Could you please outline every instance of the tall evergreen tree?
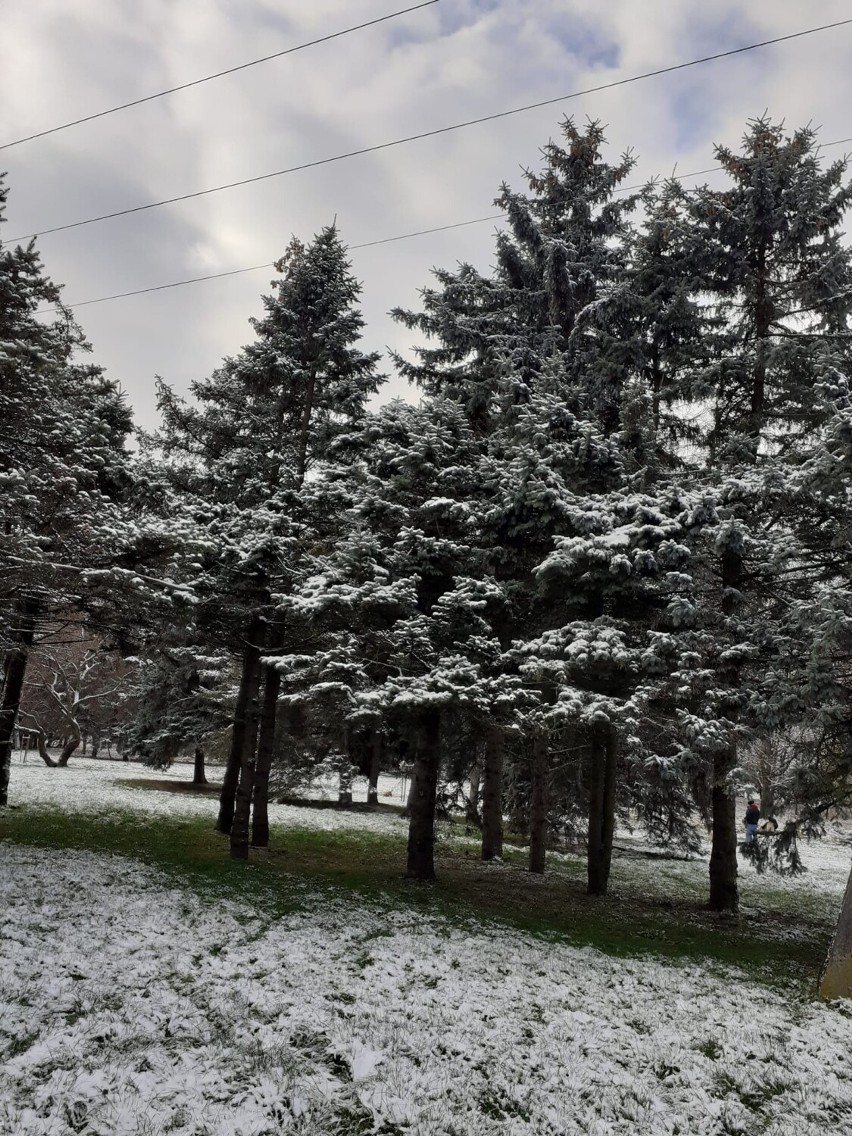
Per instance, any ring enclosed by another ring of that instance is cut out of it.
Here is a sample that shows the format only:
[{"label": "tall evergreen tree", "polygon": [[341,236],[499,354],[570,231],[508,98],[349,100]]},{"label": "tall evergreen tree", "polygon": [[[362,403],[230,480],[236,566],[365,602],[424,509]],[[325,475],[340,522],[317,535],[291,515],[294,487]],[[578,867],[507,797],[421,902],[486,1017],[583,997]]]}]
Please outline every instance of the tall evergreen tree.
[{"label": "tall evergreen tree", "polygon": [[397,320],[427,336],[431,343],[416,349],[416,363],[396,357],[401,373],[429,393],[462,402],[475,429],[488,430],[495,395],[511,375],[513,402],[525,402],[541,374],[557,365],[566,380],[561,396],[573,411],[591,412],[607,434],[619,427],[621,370],[617,364],[618,344],[612,336],[602,345],[602,319],[589,315],[599,303],[604,305],[624,265],[636,196],[614,196],[635,165],[629,153],[615,166],[603,160],[604,133],[599,123],[590,121],[583,131],[567,118],[562,125],[562,140],[546,144],[540,172],[525,171],[526,193],[519,193],[504,184],[495,203],[506,211],[507,229],[497,233],[495,270],[490,278],[463,264],[457,272],[437,271],[438,288],[422,290],[422,311],[395,310]]},{"label": "tall evergreen tree", "polygon": [[[124,443],[131,417],[118,387],[83,358],[89,347],[69,311],[61,306],[59,291],[44,274],[35,246],[10,248],[0,244],[0,450],[0,480],[3,540],[0,544],[0,641],[5,651],[2,703],[0,707],[0,805],[7,800],[13,730],[19,706],[28,656],[40,619],[84,605],[88,573],[108,568],[117,550],[119,522],[116,502],[129,481]],[[35,317],[37,308],[46,302],[57,307],[57,319],[43,323]],[[7,191],[0,182],[0,220],[2,224]]]},{"label": "tall evergreen tree", "polygon": [[705,358],[696,359],[688,392],[694,406],[704,409],[708,424],[703,440],[708,464],[708,483],[718,493],[720,524],[707,554],[709,602],[703,614],[712,638],[716,676],[715,701],[718,724],[729,741],[716,748],[711,776],[713,828],[710,903],[717,910],[737,907],[735,798],[733,784],[739,734],[747,727],[749,658],[759,659],[776,636],[772,598],[795,549],[766,504],[761,469],[775,454],[783,456],[817,428],[815,390],[827,354],[846,370],[849,358],[848,321],[852,305],[852,262],[840,229],[852,195],[844,161],[822,164],[814,131],[807,127],[789,134],[766,118],[749,123],[740,153],[718,146],[715,153],[730,182],[723,190],[703,188],[682,197],[681,218],[688,231],[683,268],[706,309]]},{"label": "tall evergreen tree", "polygon": [[[220,633],[242,651],[242,675],[235,709],[231,753],[225,773],[217,828],[232,835],[232,855],[247,856],[249,808],[254,789],[258,734],[264,755],[271,752],[267,733],[273,730],[278,678],[275,668],[265,668],[267,714],[259,721],[263,651],[282,650],[284,629],[275,622],[272,591],[284,591],[298,575],[301,549],[313,539],[329,538],[334,518],[305,515],[299,496],[311,471],[324,461],[330,442],[363,414],[367,398],[378,389],[377,354],[366,354],[356,347],[364,324],[357,303],[360,291],[334,226],[323,229],[307,247],[295,239],[277,265],[282,275],[272,294],[264,297],[265,316],[252,322],[257,338],[233,358],[228,358],[210,379],[191,384],[196,405],[186,405],[162,385],[161,402],[164,423],[156,441],[172,463],[176,481],[202,512],[208,511],[210,539],[217,548],[212,569],[210,600],[217,621],[227,617]],[[239,824],[233,832],[238,798]]]}]

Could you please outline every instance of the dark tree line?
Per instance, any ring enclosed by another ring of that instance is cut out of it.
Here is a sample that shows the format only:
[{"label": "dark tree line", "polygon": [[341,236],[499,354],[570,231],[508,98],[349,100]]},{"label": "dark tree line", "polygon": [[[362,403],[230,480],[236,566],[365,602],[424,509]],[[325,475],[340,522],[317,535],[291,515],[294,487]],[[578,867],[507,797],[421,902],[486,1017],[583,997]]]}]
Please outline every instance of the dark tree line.
[{"label": "dark tree line", "polygon": [[[548,845],[559,835],[586,843],[590,894],[606,893],[617,819],[632,817],[659,841],[694,846],[696,818],[711,829],[710,907],[737,907],[737,793],[765,740],[782,737],[788,754],[777,780],[763,790],[815,832],[827,810],[848,805],[852,770],[848,684],[849,609],[850,333],[852,270],[842,228],[851,197],[844,162],[824,163],[811,129],[788,133],[764,118],[749,124],[739,152],[717,148],[726,185],[688,190],[674,180],[624,194],[634,159],[607,160],[602,128],[566,121],[519,192],[504,184],[496,201],[506,214],[489,274],[465,264],[437,272],[418,309],[393,313],[426,344],[393,364],[420,390],[420,402],[367,409],[382,381],[376,356],[360,351],[359,287],[335,227],[288,248],[250,342],[181,400],[160,384],[161,424],[131,460],[122,449],[130,421],[115,387],[77,359],[83,340],[66,311],[50,326],[34,321],[35,304],[57,298],[31,248],[1,251],[3,397],[13,427],[0,445],[8,581],[2,593],[5,665],[0,738],[1,795],[27,654],[47,612],[81,610],[117,650],[140,658],[135,736],[166,759],[227,724],[229,744],[217,823],[237,858],[269,843],[269,786],[307,771],[336,770],[346,801],[354,770],[369,776],[373,802],[380,769],[412,769],[407,875],[434,877],[435,818],[446,783],[469,786],[468,817],[482,829],[482,858],[501,857],[504,825],[529,845],[530,871],[544,872]],[[48,505],[32,505],[35,478],[46,488]]]}]

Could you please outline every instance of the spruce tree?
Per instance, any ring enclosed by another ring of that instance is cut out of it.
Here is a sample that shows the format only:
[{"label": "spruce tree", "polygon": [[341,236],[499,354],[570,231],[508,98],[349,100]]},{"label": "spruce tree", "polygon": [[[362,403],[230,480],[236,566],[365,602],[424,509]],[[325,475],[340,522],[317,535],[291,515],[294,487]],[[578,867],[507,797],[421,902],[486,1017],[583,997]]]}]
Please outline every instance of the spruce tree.
[{"label": "spruce tree", "polygon": [[[332,539],[334,517],[304,515],[299,496],[307,478],[324,460],[332,441],[362,416],[367,398],[378,389],[377,354],[366,354],[356,347],[364,324],[357,306],[360,290],[334,226],[323,229],[307,247],[295,239],[277,265],[281,274],[272,294],[264,297],[265,316],[251,322],[257,337],[235,357],[226,359],[210,379],[191,384],[195,405],[187,405],[161,386],[162,429],[156,440],[172,463],[174,479],[201,511],[208,511],[210,540],[218,549],[209,605],[224,637],[241,651],[242,673],[235,709],[231,753],[225,772],[217,828],[232,835],[232,855],[247,856],[249,809],[254,789],[258,735],[264,755],[272,753],[268,733],[273,730],[278,671],[261,665],[262,653],[282,651],[284,629],[276,622],[272,593],[285,591],[298,576],[301,548],[314,539]],[[263,675],[270,689],[262,701],[268,712],[260,722],[260,691]],[[238,831],[232,831],[239,798]]]},{"label": "spruce tree", "polygon": [[[129,484],[124,441],[130,427],[130,415],[118,387],[84,359],[89,347],[69,311],[61,305],[58,288],[46,278],[34,244],[13,249],[0,244],[0,447],[0,488],[2,492],[0,559],[0,641],[5,651],[2,703],[0,707],[0,805],[7,802],[12,740],[29,653],[40,620],[96,602],[89,578],[98,571],[107,572],[120,546],[133,539],[120,522],[117,503]],[[35,311],[44,303],[57,307],[56,319],[42,323]],[[7,190],[0,182],[0,221],[2,225]]]},{"label": "spruce tree", "polygon": [[780,566],[791,557],[786,537],[766,507],[760,470],[771,457],[787,453],[815,430],[814,393],[826,352],[845,363],[848,358],[848,319],[852,304],[852,263],[840,230],[852,191],[844,179],[846,162],[822,163],[814,130],[806,128],[789,133],[766,118],[749,123],[741,152],[718,146],[715,153],[730,182],[720,191],[705,187],[683,196],[682,214],[691,231],[684,265],[707,310],[706,358],[697,360],[687,394],[695,405],[705,408],[709,425],[703,439],[708,466],[708,482],[718,494],[721,522],[708,553],[708,597],[717,610],[704,609],[707,628],[712,630],[717,684],[714,699],[719,722],[725,724],[727,744],[716,749],[712,767],[713,832],[710,903],[717,910],[737,908],[735,799],[732,777],[738,761],[738,735],[748,724],[748,658],[774,637],[775,613],[765,597],[775,595]]},{"label": "spruce tree", "polygon": [[467,264],[456,272],[436,271],[438,287],[422,290],[422,311],[395,310],[397,320],[425,335],[430,342],[416,349],[416,363],[397,357],[400,372],[428,393],[460,401],[475,429],[488,430],[496,392],[510,380],[512,401],[525,402],[544,371],[558,367],[566,379],[561,397],[573,411],[591,412],[607,435],[619,427],[621,370],[616,359],[618,345],[612,336],[602,345],[602,316],[590,314],[600,305],[606,307],[614,284],[624,267],[636,195],[615,196],[635,164],[628,153],[614,166],[603,160],[604,133],[599,123],[590,121],[582,131],[568,118],[561,125],[562,140],[549,142],[543,149],[541,171],[525,171],[526,193],[515,192],[504,182],[495,203],[506,212],[507,229],[497,232],[494,274],[486,277]]}]

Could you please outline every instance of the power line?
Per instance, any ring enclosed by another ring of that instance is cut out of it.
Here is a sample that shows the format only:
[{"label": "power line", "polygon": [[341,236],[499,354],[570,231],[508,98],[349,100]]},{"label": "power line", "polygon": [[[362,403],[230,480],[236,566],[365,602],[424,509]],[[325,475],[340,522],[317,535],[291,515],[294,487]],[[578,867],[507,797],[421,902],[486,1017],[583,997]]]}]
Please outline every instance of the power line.
[{"label": "power line", "polygon": [[121,210],[11,238],[9,243],[68,230],[205,196],[235,188],[381,151],[505,118],[543,107],[612,89],[758,49],[847,25],[852,23],[852,18],[808,29],[662,68],[504,111],[482,116],[452,125],[414,134],[388,142],[359,149],[256,176],[130,208]]},{"label": "power line", "polygon": [[[215,273],[105,296],[65,305],[71,309],[167,290],[188,285],[252,272],[275,267],[275,261],[263,264]],[[373,247],[493,221],[505,221],[505,214],[500,213],[379,239],[347,246],[350,251]],[[679,175],[678,178],[691,178],[724,171],[724,167],[718,166]],[[821,149],[852,142],[852,136],[819,145]],[[642,191],[643,185],[616,188],[615,193]],[[36,315],[59,311],[56,307],[37,309]]]},{"label": "power line", "polygon": [[[674,175],[678,181],[681,178],[690,178],[699,177],[708,174],[722,172],[726,169],[723,165],[709,168],[680,175]],[[824,149],[852,142],[852,137],[848,137],[841,139],[819,144],[817,149]],[[618,188],[613,192],[618,193],[640,192],[646,187],[643,185],[636,185],[632,186]]]},{"label": "power line", "polygon": [[426,0],[416,5],[326,35],[307,42],[155,93],[71,121],[0,145],[0,151],[74,127],[182,91],[297,52],[385,22],[435,4],[441,0]]},{"label": "power line", "polygon": [[[206,275],[110,295],[65,305],[66,308],[72,309],[155,292],[167,290],[191,284],[229,277],[275,267],[275,261],[263,264]],[[347,246],[350,251],[383,245],[417,237],[479,224],[491,220],[503,220],[503,213],[488,216],[454,223]],[[36,315],[59,311],[58,307],[51,307],[36,310]]]}]

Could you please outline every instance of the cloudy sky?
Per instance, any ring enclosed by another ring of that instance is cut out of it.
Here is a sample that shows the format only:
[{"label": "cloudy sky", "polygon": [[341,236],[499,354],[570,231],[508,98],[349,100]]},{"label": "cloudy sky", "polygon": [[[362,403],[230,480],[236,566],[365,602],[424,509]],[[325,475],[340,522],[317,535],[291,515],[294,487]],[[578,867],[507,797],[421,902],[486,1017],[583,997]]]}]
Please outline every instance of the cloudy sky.
[{"label": "cloudy sky", "polygon": [[[86,124],[0,151],[10,191],[5,239],[363,148],[850,17],[850,7],[840,0],[557,0],[441,0],[419,11]],[[737,144],[746,120],[767,110],[792,127],[812,121],[825,144],[852,136],[852,25],[387,150],[39,238],[45,264],[69,303],[274,261],[294,234],[306,239],[336,216],[343,239],[352,246],[490,215],[500,181],[520,183],[520,168],[537,165],[540,146],[557,133],[563,114],[603,121],[614,157],[631,146],[639,158],[636,182],[675,169],[684,174],[714,166],[712,143]],[[0,0],[0,144],[414,5],[415,0]],[[181,391],[250,339],[249,317],[257,315],[272,272],[264,270],[77,309],[95,357],[126,390],[141,425],[154,424],[153,379],[157,373]],[[415,306],[432,267],[469,261],[486,270],[491,262],[495,221],[351,251],[355,271],[362,281],[367,347],[408,349],[412,336],[387,318],[391,306]],[[386,394],[406,394],[405,385],[391,375]],[[847,146],[827,149],[833,159]]]}]

